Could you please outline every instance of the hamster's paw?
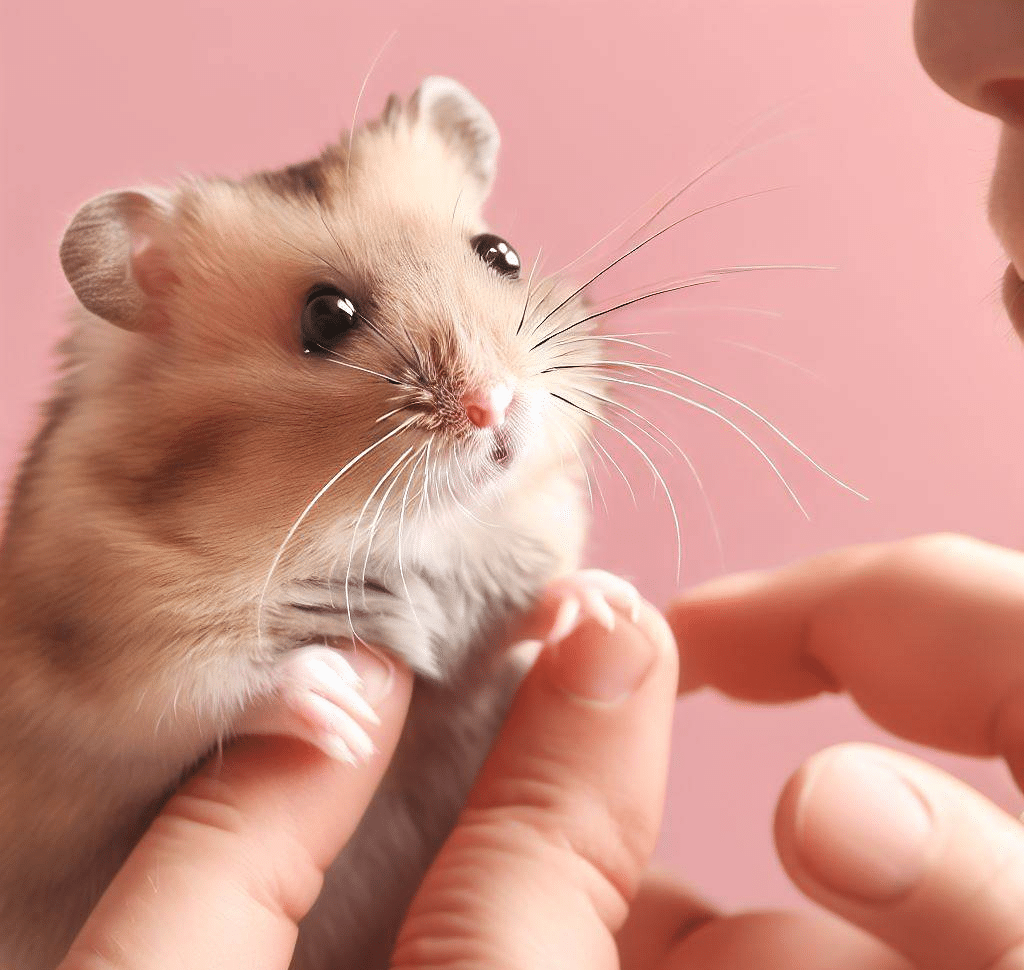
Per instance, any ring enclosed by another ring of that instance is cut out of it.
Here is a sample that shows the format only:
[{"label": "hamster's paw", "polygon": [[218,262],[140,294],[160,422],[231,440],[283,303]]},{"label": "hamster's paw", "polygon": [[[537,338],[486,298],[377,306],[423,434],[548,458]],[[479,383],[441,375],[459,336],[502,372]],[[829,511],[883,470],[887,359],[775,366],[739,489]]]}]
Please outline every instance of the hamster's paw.
[{"label": "hamster's paw", "polygon": [[550,615],[550,605],[554,606],[553,618],[540,638],[544,644],[554,644],[566,639],[585,619],[592,619],[610,631],[615,627],[615,610],[629,616],[635,624],[639,616],[641,596],[633,585],[620,577],[599,569],[585,569],[557,580],[547,588],[544,599],[549,608],[543,611],[545,616]]},{"label": "hamster's paw", "polygon": [[354,765],[372,756],[374,746],[363,725],[377,725],[381,721],[360,692],[361,680],[340,651],[326,646],[309,645],[290,650],[280,658],[273,672],[274,686],[272,693],[260,699],[244,712],[236,726],[235,734],[273,734],[296,738],[311,744],[333,758]]}]

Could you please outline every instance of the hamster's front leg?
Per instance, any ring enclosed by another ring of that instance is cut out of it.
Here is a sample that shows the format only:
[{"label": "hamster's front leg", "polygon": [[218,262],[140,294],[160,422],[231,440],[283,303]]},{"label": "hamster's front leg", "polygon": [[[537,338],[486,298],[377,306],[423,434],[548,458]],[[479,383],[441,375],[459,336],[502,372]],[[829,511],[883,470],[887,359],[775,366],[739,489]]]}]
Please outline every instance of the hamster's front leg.
[{"label": "hamster's front leg", "polygon": [[383,582],[369,581],[363,586],[338,587],[329,581],[309,580],[290,587],[285,604],[274,611],[269,623],[268,640],[274,651],[269,663],[261,664],[265,690],[244,710],[235,725],[234,734],[279,734],[308,742],[336,759],[352,763],[367,759],[374,749],[365,727],[380,723],[371,705],[384,685],[364,685],[351,662],[361,652],[382,648],[401,658],[418,673],[431,677],[439,673],[434,644],[445,639],[447,612],[438,601],[438,591],[413,573],[402,585],[402,596],[392,592]]}]

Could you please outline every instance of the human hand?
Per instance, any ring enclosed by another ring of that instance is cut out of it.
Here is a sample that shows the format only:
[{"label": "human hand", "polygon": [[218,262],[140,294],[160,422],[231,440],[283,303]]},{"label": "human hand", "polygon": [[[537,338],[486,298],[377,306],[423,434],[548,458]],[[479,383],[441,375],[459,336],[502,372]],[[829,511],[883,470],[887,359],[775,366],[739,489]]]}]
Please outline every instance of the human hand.
[{"label": "human hand", "polygon": [[[848,922],[787,914],[720,915],[682,884],[645,872],[660,818],[677,671],[675,651],[662,621],[645,605],[636,626],[621,616],[613,634],[587,623],[554,651],[544,652],[525,681],[458,826],[425,879],[401,933],[393,965],[407,970],[463,960],[494,968],[576,963],[590,967],[648,968],[894,970],[910,965],[885,945],[890,943],[920,967],[1019,966],[1019,915],[1024,899],[1024,828],[958,781],[903,755],[857,746],[824,751],[801,770],[782,794],[776,836],[785,866],[801,889]],[[1016,639],[1024,617],[1024,557],[967,540],[934,538],[888,547],[848,550],[769,576],[737,576],[688,593],[669,613],[686,655],[683,689],[709,682],[740,698],[781,701],[844,688],[884,726],[916,741],[976,753],[1003,752],[1018,778],[1024,777],[1024,701],[1011,691],[1023,663]],[[320,874],[351,833],[396,740],[410,684],[401,673],[378,708],[383,723],[373,738],[381,752],[362,770],[341,766],[290,741],[248,740],[187,786],[141,843],[76,942],[63,970],[96,967],[240,966],[284,970],[290,957],[298,921],[315,899]],[[868,828],[868,824],[912,821],[911,838]],[[605,701],[585,700],[596,688]]]},{"label": "human hand", "polygon": [[182,970],[186,968],[256,970],[287,970],[294,947],[299,923],[320,892],[323,873],[353,833],[381,779],[401,732],[411,690],[411,675],[402,668],[389,671],[367,651],[357,651],[351,662],[364,681],[364,694],[382,721],[379,726],[365,725],[377,752],[357,766],[342,763],[299,741],[273,737],[248,737],[234,742],[176,793],[144,836],[102,898],[61,965],[59,970]]},{"label": "human hand", "polygon": [[[462,817],[414,902],[395,954],[394,967],[435,966],[460,957],[498,968],[573,963],[598,968],[616,963],[614,933],[623,922],[657,836],[663,799],[672,716],[678,681],[676,650],[665,622],[650,606],[642,607],[638,625],[620,615],[614,633],[587,622],[555,649],[545,650],[524,682]],[[396,670],[387,694],[373,703],[382,725],[369,728],[378,753],[358,767],[338,763],[300,742],[270,738],[245,738],[226,749],[222,763],[207,766],[172,798],[107,891],[60,970],[156,970],[207,967],[283,970],[289,965],[299,922],[317,897],[323,871],[351,835],[380,778],[400,732],[410,692],[409,674]],[[546,630],[554,616],[538,618]]]},{"label": "human hand", "polygon": [[[668,612],[684,656],[683,690],[707,683],[737,698],[762,702],[792,701],[827,691],[847,691],[869,716],[896,735],[934,747],[975,755],[1003,755],[1019,785],[1024,784],[1024,659],[1024,555],[960,537],[932,536],[889,545],[847,549],[771,574],[742,575],[711,583],[680,598]],[[665,968],[742,967],[749,969],[824,967],[845,970],[904,966],[882,944],[900,951],[914,967],[943,970],[978,967],[1006,970],[1024,967],[1024,826],[962,782],[914,758],[872,745],[843,745],[816,755],[796,773],[783,793],[776,818],[776,842],[787,873],[809,897],[870,936],[858,935],[843,923],[777,914],[715,917],[678,944]],[[687,909],[679,922],[693,921]]]},{"label": "human hand", "polygon": [[[459,826],[433,866],[410,912],[393,964],[405,970],[461,963],[502,968],[573,965],[640,970],[956,970],[973,966],[1002,970],[1024,967],[1020,915],[1024,907],[1024,827],[955,778],[910,757],[867,745],[844,745],[814,756],[785,787],[776,817],[776,842],[793,882],[835,916],[769,912],[722,915],[679,880],[645,870],[662,797],[672,663],[660,626],[647,610],[636,629],[623,620],[614,634],[584,627],[562,655],[571,670],[610,651],[605,662],[653,648],[655,661],[634,695],[609,708],[578,703],[553,686],[561,674],[556,656],[544,656],[525,685]],[[1004,754],[1019,780],[1024,780],[1024,693],[1024,654],[1017,645],[1024,622],[1024,556],[962,538],[941,536],[838,552],[771,575],[745,575],[711,583],[680,598],[668,613],[682,650],[682,691],[709,683],[739,698],[764,702],[792,700],[844,689],[885,728],[920,743],[974,754]]]}]

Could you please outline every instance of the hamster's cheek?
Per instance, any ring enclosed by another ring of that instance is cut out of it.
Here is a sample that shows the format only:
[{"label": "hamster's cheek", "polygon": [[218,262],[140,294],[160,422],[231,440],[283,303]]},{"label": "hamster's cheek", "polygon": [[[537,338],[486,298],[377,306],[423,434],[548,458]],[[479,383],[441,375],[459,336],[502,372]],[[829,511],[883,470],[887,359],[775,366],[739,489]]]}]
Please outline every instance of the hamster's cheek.
[{"label": "hamster's cheek", "polygon": [[1024,229],[1024,131],[1004,126],[991,185],[989,204],[990,221],[1010,261],[1003,283],[1003,300],[1010,318],[1019,334],[1024,338]]}]

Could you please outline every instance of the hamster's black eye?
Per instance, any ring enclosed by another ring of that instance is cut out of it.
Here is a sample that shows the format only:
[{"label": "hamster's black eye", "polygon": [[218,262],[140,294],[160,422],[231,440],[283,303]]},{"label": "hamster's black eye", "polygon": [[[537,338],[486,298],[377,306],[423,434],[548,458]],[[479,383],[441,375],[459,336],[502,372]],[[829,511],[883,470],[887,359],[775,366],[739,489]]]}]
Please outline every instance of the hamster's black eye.
[{"label": "hamster's black eye", "polygon": [[520,276],[521,262],[517,252],[503,239],[494,234],[487,233],[474,236],[470,241],[474,250],[484,262],[502,275],[516,280]]},{"label": "hamster's black eye", "polygon": [[301,332],[304,354],[322,355],[333,349],[337,344],[356,323],[357,312],[352,300],[336,289],[325,287],[318,287],[308,295],[301,319]]}]

